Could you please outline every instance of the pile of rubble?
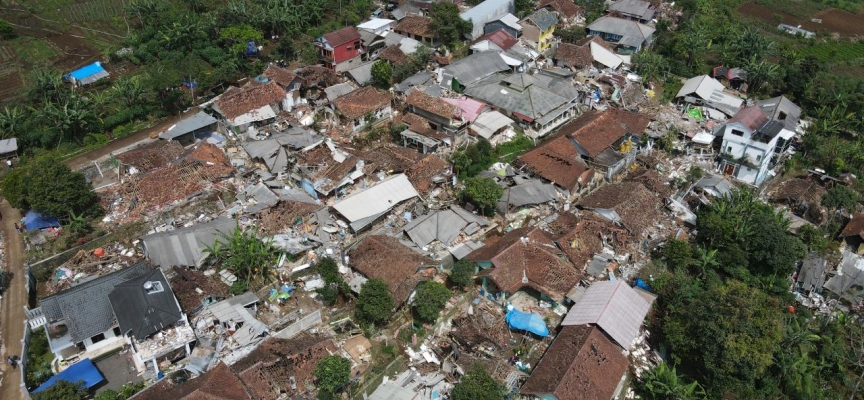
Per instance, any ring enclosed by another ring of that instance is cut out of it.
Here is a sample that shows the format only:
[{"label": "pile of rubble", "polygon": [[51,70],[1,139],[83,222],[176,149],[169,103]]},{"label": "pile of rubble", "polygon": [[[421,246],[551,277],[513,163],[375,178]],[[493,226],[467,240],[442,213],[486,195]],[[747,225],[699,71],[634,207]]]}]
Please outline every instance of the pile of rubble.
[{"label": "pile of rubble", "polygon": [[143,254],[136,248],[127,248],[118,243],[101,247],[94,250],[79,250],[73,257],[57,268],[52,277],[45,283],[44,296],[49,296],[64,290],[81,281],[91,279],[119,270],[126,268],[143,258]]}]

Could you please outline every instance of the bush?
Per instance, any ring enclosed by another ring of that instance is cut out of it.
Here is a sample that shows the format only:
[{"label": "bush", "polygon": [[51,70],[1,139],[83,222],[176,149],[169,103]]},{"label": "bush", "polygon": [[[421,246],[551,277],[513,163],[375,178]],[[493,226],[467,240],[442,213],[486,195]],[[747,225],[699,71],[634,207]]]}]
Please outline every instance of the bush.
[{"label": "bush", "polygon": [[319,388],[324,392],[332,394],[341,390],[350,380],[350,376],[351,362],[346,358],[336,355],[331,355],[323,358],[317,363],[313,375],[317,380]]},{"label": "bush", "polygon": [[377,278],[373,278],[364,283],[359,294],[355,315],[363,322],[376,325],[384,323],[389,320],[391,316],[396,304],[389,291],[387,283]]},{"label": "bush", "polygon": [[451,291],[446,288],[443,284],[432,281],[427,281],[419,284],[416,289],[416,295],[414,299],[414,305],[419,320],[426,323],[434,323],[437,319],[441,311],[446,303],[452,295]]},{"label": "bush", "polygon": [[476,271],[476,267],[474,263],[466,259],[464,259],[455,263],[453,267],[449,278],[451,282],[463,288],[470,287],[473,283],[473,277]]}]

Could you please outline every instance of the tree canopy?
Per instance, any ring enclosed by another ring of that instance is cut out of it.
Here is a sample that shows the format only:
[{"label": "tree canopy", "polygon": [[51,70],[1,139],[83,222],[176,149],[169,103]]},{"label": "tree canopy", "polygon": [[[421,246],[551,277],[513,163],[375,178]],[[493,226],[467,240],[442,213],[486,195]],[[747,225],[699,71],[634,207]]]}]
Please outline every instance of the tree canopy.
[{"label": "tree canopy", "polygon": [[456,384],[451,392],[451,396],[453,400],[501,400],[505,399],[503,387],[496,381],[491,376],[484,366],[478,363],[474,365],[462,376],[460,381]]},{"label": "tree canopy", "polygon": [[442,284],[434,281],[425,281],[417,285],[416,292],[414,299],[414,306],[419,320],[428,323],[434,323],[437,319],[441,310],[452,295],[451,291]]},{"label": "tree canopy", "polygon": [[331,394],[340,391],[350,381],[351,361],[343,357],[336,355],[329,355],[321,359],[316,365],[313,375],[317,380],[318,387],[322,390]]},{"label": "tree canopy", "polygon": [[441,2],[433,4],[430,16],[433,30],[435,31],[439,40],[448,45],[462,41],[464,37],[472,31],[474,25],[469,21],[463,20],[460,16],[460,11],[456,4],[448,2]]},{"label": "tree canopy", "polygon": [[82,381],[75,383],[64,380],[58,380],[50,387],[38,393],[32,394],[32,400],[83,400],[87,398],[88,394]]},{"label": "tree canopy", "polygon": [[464,200],[473,204],[480,208],[485,212],[494,208],[503,194],[503,189],[495,181],[490,178],[482,177],[474,177],[466,179],[464,188],[461,193]]},{"label": "tree canopy", "polygon": [[391,81],[393,73],[393,69],[391,65],[387,60],[380,59],[374,63],[371,69],[371,73],[373,82],[377,86],[386,88],[390,86]]},{"label": "tree canopy", "polygon": [[255,233],[257,229],[251,228],[243,230],[238,224],[231,233],[220,232],[213,245],[203,249],[220,268],[229,270],[238,277],[238,282],[231,288],[232,294],[241,294],[246,291],[248,284],[256,280],[266,281],[270,279],[273,266],[275,266],[281,254],[279,250],[272,246],[272,242],[260,239]]},{"label": "tree canopy", "polygon": [[355,311],[355,315],[362,321],[367,323],[376,325],[384,323],[389,320],[396,305],[395,301],[389,291],[387,283],[380,279],[372,278],[363,284],[360,291]]},{"label": "tree canopy", "polygon": [[87,183],[83,174],[73,171],[63,163],[45,158],[40,158],[31,164],[11,172],[4,180],[2,184],[4,195],[14,207],[24,209],[33,209],[42,213],[60,218],[72,215],[70,214],[93,216],[100,214],[101,209],[91,186]]},{"label": "tree canopy", "polygon": [[456,262],[453,266],[449,278],[451,282],[463,288],[467,288],[473,284],[473,277],[476,271],[476,265],[472,262],[466,259],[463,259]]}]

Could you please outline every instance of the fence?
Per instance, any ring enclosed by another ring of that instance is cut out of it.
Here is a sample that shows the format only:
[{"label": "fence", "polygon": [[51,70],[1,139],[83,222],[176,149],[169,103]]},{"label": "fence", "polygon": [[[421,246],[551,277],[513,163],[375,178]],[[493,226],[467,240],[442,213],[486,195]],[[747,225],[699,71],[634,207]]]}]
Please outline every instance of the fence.
[{"label": "fence", "polygon": [[321,323],[322,321],[320,309],[302,318],[298,321],[287,327],[274,335],[274,337],[284,339],[289,339],[306,330]]},{"label": "fence", "polygon": [[26,358],[28,345],[30,340],[31,334],[29,327],[28,320],[23,321],[24,334],[21,341],[22,347],[19,364],[20,380],[20,386],[23,399],[30,400],[30,395],[27,389],[26,380],[27,359]]}]

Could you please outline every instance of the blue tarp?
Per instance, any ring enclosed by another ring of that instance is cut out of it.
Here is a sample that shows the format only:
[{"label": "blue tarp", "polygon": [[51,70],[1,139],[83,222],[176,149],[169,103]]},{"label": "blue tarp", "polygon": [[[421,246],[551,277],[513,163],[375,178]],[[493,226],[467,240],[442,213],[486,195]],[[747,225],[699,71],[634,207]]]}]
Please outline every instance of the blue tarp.
[{"label": "blue tarp", "polygon": [[538,314],[522,312],[512,308],[507,314],[505,319],[510,329],[516,329],[528,331],[541,337],[545,337],[549,335],[549,330],[543,318]]},{"label": "blue tarp", "polygon": [[79,81],[91,76],[104,72],[106,72],[99,61],[92,64],[88,65],[77,70],[73,71],[66,76],[67,80],[70,77],[74,78]]},{"label": "blue tarp", "polygon": [[29,210],[26,214],[23,220],[24,227],[27,231],[34,230],[38,230],[47,228],[52,227],[59,227],[61,226],[59,222],[56,218],[49,216],[44,215],[33,210]]},{"label": "blue tarp", "polygon": [[644,281],[640,278],[636,278],[635,285],[635,287],[638,287],[645,290],[649,292],[653,292]]},{"label": "blue tarp", "polygon": [[84,388],[88,389],[98,384],[104,380],[103,376],[89,358],[79,361],[58,374],[55,375],[32,392],[37,393],[47,389],[52,386],[60,380],[63,380],[75,383],[79,381],[84,381]]}]

